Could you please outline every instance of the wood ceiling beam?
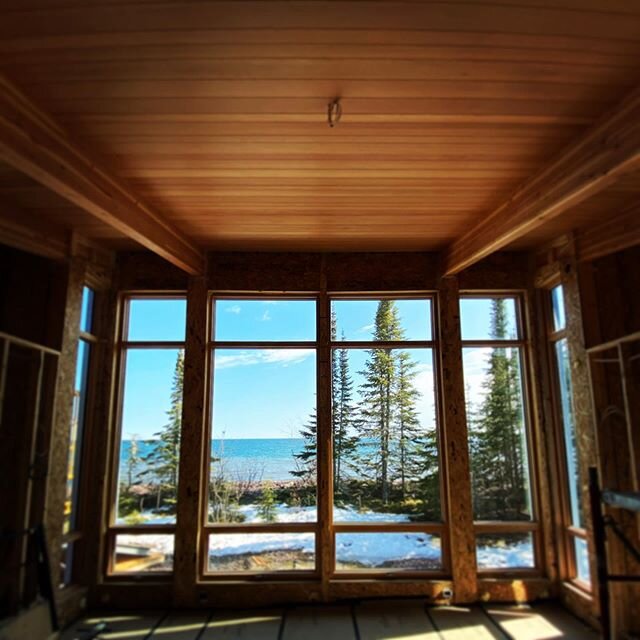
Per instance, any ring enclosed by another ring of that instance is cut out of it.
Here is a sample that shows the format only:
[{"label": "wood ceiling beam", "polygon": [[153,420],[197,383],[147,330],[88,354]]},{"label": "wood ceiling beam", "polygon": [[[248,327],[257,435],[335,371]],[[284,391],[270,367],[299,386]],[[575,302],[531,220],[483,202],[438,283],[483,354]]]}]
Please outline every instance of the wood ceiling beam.
[{"label": "wood ceiling beam", "polygon": [[28,99],[4,76],[0,73],[0,156],[6,163],[29,176],[190,274],[203,274],[204,256],[199,248],[155,211],[146,205],[117,179],[95,162],[70,139],[62,128]]},{"label": "wood ceiling beam", "polygon": [[445,273],[452,276],[573,207],[606,187],[623,175],[640,167],[640,88],[638,88],[577,140],[564,149],[556,158],[518,188],[510,198],[450,245],[445,254]]}]

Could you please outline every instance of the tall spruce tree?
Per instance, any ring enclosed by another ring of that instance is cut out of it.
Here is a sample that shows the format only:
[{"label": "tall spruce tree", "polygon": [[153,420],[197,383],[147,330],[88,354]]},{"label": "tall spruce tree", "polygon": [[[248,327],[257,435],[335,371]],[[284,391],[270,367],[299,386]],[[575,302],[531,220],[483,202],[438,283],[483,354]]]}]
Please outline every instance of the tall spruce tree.
[{"label": "tall spruce tree", "polygon": [[[364,381],[360,388],[362,402],[361,419],[359,427],[360,437],[367,443],[360,461],[360,468],[363,474],[378,485],[382,502],[387,505],[390,497],[392,474],[391,460],[392,454],[392,442],[396,405],[397,361],[394,349],[372,349],[367,352],[368,356],[363,371]],[[392,300],[381,300],[378,305],[374,322],[374,341],[393,341],[403,339],[403,334],[397,309]]]},{"label": "tall spruce tree", "polygon": [[[517,350],[495,346],[491,351],[484,388],[486,393],[477,415],[473,415],[473,426],[474,434],[470,441],[474,487],[474,509],[476,518],[485,519],[515,520],[525,518],[528,509],[523,435],[523,418],[519,385],[519,366]],[[508,338],[506,307],[504,300],[497,299],[492,302],[491,319],[491,337],[495,339]]]},{"label": "tall spruce tree", "polygon": [[[353,388],[353,383],[349,372],[348,353],[346,349],[341,349],[336,351],[332,360],[331,392],[332,396],[332,424],[333,446],[334,484],[335,491],[339,492],[342,488],[345,475],[352,464],[351,458],[354,454],[356,446],[356,439],[351,433],[355,418],[356,409],[352,402]],[[309,417],[307,422],[301,429],[300,434],[304,441],[302,450],[294,456],[298,468],[290,472],[295,476],[310,482],[315,481],[317,473],[317,418],[315,410]],[[331,313],[331,339],[335,341],[337,333],[337,321],[335,312]]]},{"label": "tall spruce tree", "polygon": [[[349,370],[348,349],[340,349],[334,352],[332,360],[332,408],[334,487],[336,494],[340,494],[344,487],[349,470],[353,469],[357,446],[357,438],[354,434],[357,422],[357,408],[353,402],[353,382]],[[343,331],[342,340],[346,339]]]},{"label": "tall spruce tree", "polygon": [[181,430],[184,374],[184,352],[180,350],[177,356],[173,377],[170,408],[167,412],[168,422],[162,429],[154,434],[158,440],[152,450],[142,459],[147,469],[144,473],[156,479],[158,483],[157,492],[157,506],[160,507],[162,502],[174,508],[177,494],[179,454]]},{"label": "tall spruce tree", "polygon": [[292,475],[302,480],[306,483],[315,483],[317,476],[317,418],[315,409],[310,415],[307,421],[300,430],[300,435],[303,440],[303,447],[294,457],[296,469],[289,471]]},{"label": "tall spruce tree", "polygon": [[416,365],[407,351],[400,351],[397,355],[396,363],[397,367],[397,379],[394,399],[396,404],[397,438],[397,475],[400,485],[401,497],[403,501],[407,495],[408,485],[410,481],[419,479],[425,471],[424,462],[418,454],[419,446],[421,442],[420,424],[416,408],[416,403],[420,396],[413,383],[416,373],[415,371]]}]

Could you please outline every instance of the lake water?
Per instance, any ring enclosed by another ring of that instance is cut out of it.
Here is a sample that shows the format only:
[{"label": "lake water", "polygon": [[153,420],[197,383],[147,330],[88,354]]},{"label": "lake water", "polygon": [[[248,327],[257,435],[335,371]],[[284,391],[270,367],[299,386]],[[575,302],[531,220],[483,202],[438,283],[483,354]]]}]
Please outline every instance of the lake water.
[{"label": "lake water", "polygon": [[[224,465],[224,476],[231,480],[270,480],[275,481],[290,480],[295,478],[290,472],[296,469],[295,455],[300,453],[304,446],[304,440],[300,438],[281,438],[279,439],[235,439],[213,440],[211,449],[212,457],[219,460],[218,464]],[[120,461],[120,478],[126,480],[131,444],[131,440],[123,440]],[[141,459],[151,453],[157,441],[150,440],[146,441],[137,441],[138,455]],[[147,466],[141,462],[135,469],[135,475],[140,474]]]}]

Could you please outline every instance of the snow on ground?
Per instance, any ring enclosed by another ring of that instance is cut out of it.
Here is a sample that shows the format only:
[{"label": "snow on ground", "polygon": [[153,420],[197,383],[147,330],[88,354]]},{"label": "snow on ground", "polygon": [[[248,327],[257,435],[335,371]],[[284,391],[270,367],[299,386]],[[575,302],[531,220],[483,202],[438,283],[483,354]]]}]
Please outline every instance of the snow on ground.
[{"label": "snow on ground", "polygon": [[[441,557],[440,540],[438,536],[417,532],[377,533],[336,533],[336,557],[338,562],[359,564],[365,567],[374,567],[391,560],[427,560],[439,562]],[[209,552],[211,556],[255,555],[271,551],[293,551],[308,555],[313,554],[315,549],[315,537],[313,533],[244,533],[233,534],[214,534],[209,537]],[[478,566],[485,568],[499,568],[532,567],[534,563],[532,544],[528,537],[518,544],[496,544],[477,547]],[[337,506],[334,510],[334,521],[342,523],[347,522],[409,522],[408,515],[356,510]],[[173,555],[173,536],[153,534],[118,535],[118,543],[144,545],[169,555]],[[276,507],[277,523],[317,522],[317,512],[316,507],[293,507],[282,504]],[[264,523],[259,513],[259,505],[242,505],[238,511],[245,516],[245,523]],[[145,514],[148,523],[161,524],[176,522],[174,518]]]}]

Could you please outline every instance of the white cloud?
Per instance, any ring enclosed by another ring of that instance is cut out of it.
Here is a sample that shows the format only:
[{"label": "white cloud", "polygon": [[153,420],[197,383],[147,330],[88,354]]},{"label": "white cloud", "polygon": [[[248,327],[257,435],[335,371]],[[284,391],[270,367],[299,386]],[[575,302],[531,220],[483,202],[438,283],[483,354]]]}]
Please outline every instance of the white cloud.
[{"label": "white cloud", "polygon": [[265,322],[271,320],[271,316],[269,310],[265,310],[262,316],[261,321]]},{"label": "white cloud", "polygon": [[356,330],[356,333],[368,333],[376,326],[373,324],[369,324],[363,326]]},{"label": "white cloud", "polygon": [[228,355],[217,355],[215,359],[215,365],[216,369],[223,369],[241,366],[247,366],[263,364],[278,364],[284,367],[302,362],[315,353],[313,349],[262,349],[264,350],[241,351]]},{"label": "white cloud", "polygon": [[234,305],[225,309],[225,312],[230,313],[236,314],[236,315],[241,313],[241,307],[238,305]]}]

